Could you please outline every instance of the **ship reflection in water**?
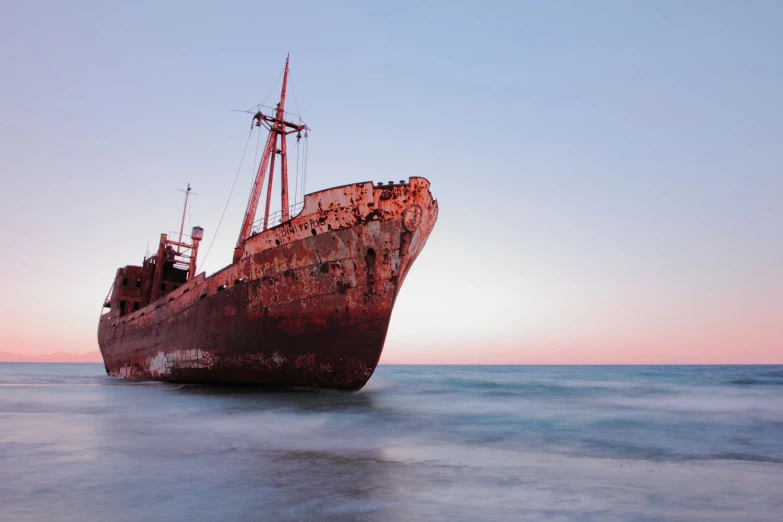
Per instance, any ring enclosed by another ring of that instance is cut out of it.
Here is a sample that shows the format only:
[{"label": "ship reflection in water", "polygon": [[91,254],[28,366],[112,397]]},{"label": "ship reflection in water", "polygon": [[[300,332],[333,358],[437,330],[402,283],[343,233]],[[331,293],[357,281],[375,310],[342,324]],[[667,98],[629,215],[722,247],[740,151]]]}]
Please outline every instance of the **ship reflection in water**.
[{"label": "ship reflection in water", "polygon": [[0,365],[0,520],[116,521],[145,520],[236,521],[259,520],[780,520],[783,497],[783,367],[379,367],[373,380],[360,393],[265,391],[126,381],[104,376],[100,365]]}]

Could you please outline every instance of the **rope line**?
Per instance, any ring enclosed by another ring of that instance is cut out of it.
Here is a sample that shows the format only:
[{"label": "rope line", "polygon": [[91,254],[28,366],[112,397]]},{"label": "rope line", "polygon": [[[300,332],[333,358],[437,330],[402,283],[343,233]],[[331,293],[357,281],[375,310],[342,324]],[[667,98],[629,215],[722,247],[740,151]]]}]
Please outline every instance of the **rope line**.
[{"label": "rope line", "polygon": [[289,80],[291,84],[292,91],[297,109],[297,115],[301,121],[301,111],[298,105],[298,103],[296,95],[292,77],[291,73],[289,71]]},{"label": "rope line", "polygon": [[256,165],[258,162],[258,150],[259,150],[261,131],[257,135],[257,140],[253,163],[251,166],[251,171],[249,191],[248,200],[248,205],[252,197],[252,193],[255,181],[255,177]]},{"label": "rope line", "polygon": [[[256,107],[257,107],[259,111],[264,105],[267,100],[272,93],[274,89],[280,81],[284,73],[284,71],[282,71],[279,76],[277,80],[270,89],[270,90],[264,99],[261,103],[255,106]],[[269,107],[270,109],[273,107]]]},{"label": "rope line", "polygon": [[[219,231],[228,207],[241,169],[247,150],[252,135],[253,127],[251,127],[241,159],[225,206],[218,224],[206,253],[199,266],[203,267],[207,259]],[[196,270],[197,274],[198,270]]]}]

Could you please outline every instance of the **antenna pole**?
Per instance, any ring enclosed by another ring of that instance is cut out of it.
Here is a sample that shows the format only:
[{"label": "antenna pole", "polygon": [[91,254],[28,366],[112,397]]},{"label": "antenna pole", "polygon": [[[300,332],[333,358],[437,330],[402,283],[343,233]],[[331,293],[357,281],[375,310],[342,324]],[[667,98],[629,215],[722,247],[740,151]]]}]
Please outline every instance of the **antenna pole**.
[{"label": "antenna pole", "polygon": [[282,214],[281,219],[283,223],[289,220],[287,161],[286,152],[286,144],[287,138],[283,122],[285,119],[284,107],[285,103],[287,80],[289,71],[289,63],[290,53],[287,57],[282,86],[281,97],[276,116],[278,121],[276,125],[278,134],[281,136],[281,148],[279,152],[281,156],[281,210]]},{"label": "antenna pole", "polygon": [[[186,215],[188,200],[191,190],[190,182],[188,184],[186,192],[185,190],[186,197],[185,195],[185,200],[181,225],[178,242],[180,243],[182,242],[182,238],[184,227],[184,220]],[[178,244],[177,251],[180,254],[180,247]]]}]

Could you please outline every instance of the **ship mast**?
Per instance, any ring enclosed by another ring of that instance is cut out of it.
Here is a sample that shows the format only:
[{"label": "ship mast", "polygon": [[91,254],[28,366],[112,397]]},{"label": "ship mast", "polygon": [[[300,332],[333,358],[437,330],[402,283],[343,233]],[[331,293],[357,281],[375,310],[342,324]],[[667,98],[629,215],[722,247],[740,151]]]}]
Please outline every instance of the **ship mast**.
[{"label": "ship mast", "polygon": [[[184,220],[186,215],[187,209],[188,199],[192,189],[189,182],[186,191],[184,191],[186,195],[185,197],[185,201],[184,205],[180,231],[179,232],[179,237],[178,242],[180,243],[182,242],[182,238],[184,227]],[[180,252],[180,248],[178,245],[177,250],[178,254]]]},{"label": "ship mast", "polygon": [[[234,264],[241,258],[244,242],[250,237],[260,197],[268,168],[269,172],[263,224],[263,231],[268,228],[270,206],[275,163],[275,157],[280,155],[281,187],[281,215],[282,222],[289,221],[288,183],[286,139],[288,134],[298,133],[307,128],[305,124],[296,124],[285,120],[285,102],[289,68],[289,56],[286,60],[280,99],[273,116],[265,115],[260,110],[253,116],[253,125],[267,128],[269,133],[261,160],[258,169],[234,254],[233,260]],[[278,149],[278,138],[281,144]]]}]

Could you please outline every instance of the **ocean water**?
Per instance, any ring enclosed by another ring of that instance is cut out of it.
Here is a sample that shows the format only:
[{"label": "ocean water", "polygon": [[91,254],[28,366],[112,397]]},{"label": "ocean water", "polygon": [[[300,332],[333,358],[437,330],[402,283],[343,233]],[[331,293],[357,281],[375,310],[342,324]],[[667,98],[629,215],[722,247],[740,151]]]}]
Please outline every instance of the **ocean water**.
[{"label": "ocean water", "polygon": [[515,367],[381,366],[366,387],[358,393],[296,391],[280,392],[133,382],[107,377],[101,365],[0,364],[0,521],[90,521],[184,520],[195,521],[302,520],[366,521],[454,520],[637,521],[783,521],[783,366],[599,367]]}]

